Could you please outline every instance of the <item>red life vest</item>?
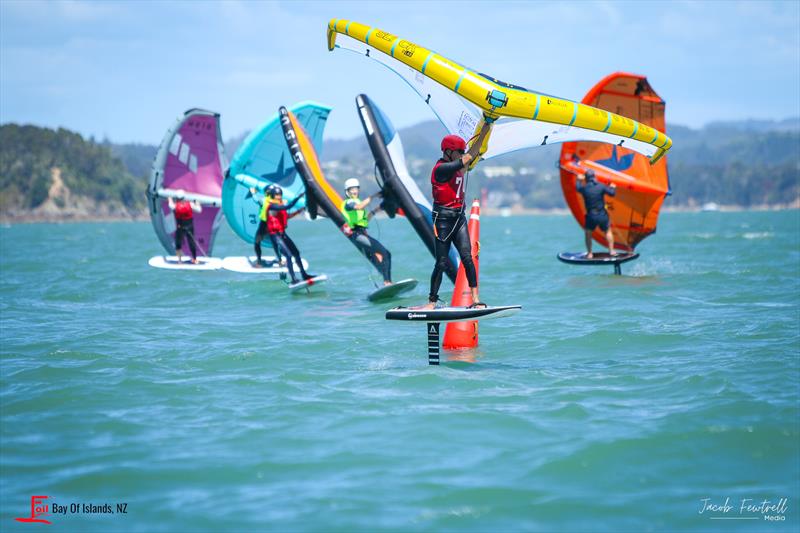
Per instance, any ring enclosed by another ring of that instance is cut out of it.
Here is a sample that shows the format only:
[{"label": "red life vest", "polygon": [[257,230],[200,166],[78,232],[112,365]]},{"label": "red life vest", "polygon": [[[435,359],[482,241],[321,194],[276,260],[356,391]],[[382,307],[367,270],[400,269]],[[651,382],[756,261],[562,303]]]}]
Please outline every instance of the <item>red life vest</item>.
[{"label": "red life vest", "polygon": [[274,212],[268,210],[267,221],[268,234],[276,234],[285,232],[288,222],[288,214],[286,210]]},{"label": "red life vest", "polygon": [[445,163],[440,159],[434,166],[431,174],[432,194],[434,204],[449,208],[458,209],[463,206],[464,188],[464,173],[463,168],[456,172],[452,178],[446,182],[442,183],[436,180],[435,174],[436,170],[440,164]]},{"label": "red life vest", "polygon": [[193,211],[190,202],[184,200],[180,200],[176,202],[174,210],[176,220],[191,220],[193,217]]}]

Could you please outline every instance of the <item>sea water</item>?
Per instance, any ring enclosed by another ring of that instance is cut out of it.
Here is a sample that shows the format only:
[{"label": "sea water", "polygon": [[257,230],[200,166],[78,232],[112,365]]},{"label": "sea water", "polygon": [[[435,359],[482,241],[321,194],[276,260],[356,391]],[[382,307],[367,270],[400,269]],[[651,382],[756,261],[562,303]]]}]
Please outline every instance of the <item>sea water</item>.
[{"label": "sea water", "polygon": [[[374,220],[369,230],[392,251],[394,277],[421,280],[414,294],[385,304],[365,300],[379,278],[364,259],[327,221],[292,220],[289,230],[314,272],[332,279],[309,294],[291,295],[282,281],[229,272],[181,272],[149,268],[148,257],[163,253],[149,223],[30,224],[0,227],[0,341],[3,347],[0,374],[0,531],[29,531],[44,526],[14,520],[41,517],[66,530],[127,531],[310,530],[363,531],[646,531],[651,530],[798,531],[800,513],[800,213],[796,212],[663,213],[657,234],[640,244],[641,259],[622,266],[623,276],[614,276],[611,267],[568,266],[555,260],[557,252],[582,250],[583,234],[570,216],[482,217],[480,263],[481,297],[491,305],[522,304],[520,315],[480,324],[480,347],[463,353],[444,353],[442,367],[427,366],[425,325],[384,321],[386,307],[424,303],[433,261],[405,220]],[[213,253],[218,256],[251,254],[253,250],[223,226]],[[448,301],[452,285],[444,282],[442,296]]]}]

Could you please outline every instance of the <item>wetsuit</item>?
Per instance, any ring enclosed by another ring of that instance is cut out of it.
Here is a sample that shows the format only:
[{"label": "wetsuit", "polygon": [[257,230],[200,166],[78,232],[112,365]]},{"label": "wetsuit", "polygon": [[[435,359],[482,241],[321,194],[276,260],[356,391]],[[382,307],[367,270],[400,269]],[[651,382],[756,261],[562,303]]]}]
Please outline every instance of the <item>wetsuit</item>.
[{"label": "wetsuit", "polygon": [[185,236],[188,242],[191,254],[193,260],[195,260],[197,254],[194,234],[193,215],[193,210],[190,202],[183,200],[179,200],[175,203],[174,214],[176,222],[175,243],[175,247],[177,251],[181,251],[183,241]]},{"label": "wetsuit", "polygon": [[466,277],[470,288],[477,288],[477,277],[471,253],[471,246],[464,209],[464,165],[460,159],[450,162],[440,159],[435,165],[431,174],[431,179],[433,198],[433,213],[436,263],[432,274],[429,301],[434,302],[438,300],[438,293],[443,273],[448,269],[448,256],[451,244],[455,245],[464,266]]},{"label": "wetsuit", "polygon": [[[391,254],[382,244],[367,233],[368,220],[365,209],[356,209],[356,205],[361,202],[359,198],[354,199],[348,198],[342,202],[341,209],[352,232],[348,237],[375,267],[381,274],[385,281],[391,282]],[[378,253],[382,257],[382,261],[378,259]]]},{"label": "wetsuit", "polygon": [[586,209],[586,213],[584,229],[588,231],[593,231],[598,225],[604,233],[609,230],[609,218],[605,206],[604,195],[614,196],[616,191],[612,188],[593,179],[589,179],[583,185],[579,179],[576,185],[576,191],[582,195]]},{"label": "wetsuit", "polygon": [[287,262],[287,269],[293,283],[297,282],[294,270],[294,260],[296,262],[304,280],[312,277],[304,269],[299,251],[293,241],[285,232],[288,222],[288,211],[302,198],[298,196],[287,204],[272,203],[269,198],[265,198],[261,208],[260,221],[256,234],[254,247],[257,255],[257,261],[261,263],[261,241],[268,235],[278,258],[285,255]]}]

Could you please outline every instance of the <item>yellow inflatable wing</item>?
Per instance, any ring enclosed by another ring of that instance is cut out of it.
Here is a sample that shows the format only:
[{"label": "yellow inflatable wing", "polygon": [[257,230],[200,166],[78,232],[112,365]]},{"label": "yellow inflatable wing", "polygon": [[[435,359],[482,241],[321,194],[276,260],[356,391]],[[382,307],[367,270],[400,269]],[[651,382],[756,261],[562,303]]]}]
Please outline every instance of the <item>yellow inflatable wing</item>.
[{"label": "yellow inflatable wing", "polygon": [[465,67],[421,46],[379,29],[348,20],[334,19],[328,23],[328,48],[350,50],[382,63],[400,76],[425,100],[448,131],[471,141],[485,128],[491,128],[490,134],[485,137],[478,153],[485,159],[528,147],[575,141],[594,141],[622,146],[649,157],[652,165],[672,147],[672,140],[662,132],[634,120],[583,104],[532,91],[503,82]]}]

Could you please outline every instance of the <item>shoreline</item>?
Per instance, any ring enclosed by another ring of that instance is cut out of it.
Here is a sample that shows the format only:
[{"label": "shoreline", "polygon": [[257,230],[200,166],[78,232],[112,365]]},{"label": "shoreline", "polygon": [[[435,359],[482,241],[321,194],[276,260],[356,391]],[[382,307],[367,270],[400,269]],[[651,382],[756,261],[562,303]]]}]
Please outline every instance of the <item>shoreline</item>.
[{"label": "shoreline", "polygon": [[64,223],[82,223],[86,222],[90,223],[107,222],[150,222],[150,216],[146,215],[124,216],[86,215],[76,216],[69,216],[61,217],[50,215],[24,215],[12,217],[0,215],[0,224],[6,225],[11,224],[26,224],[49,223],[61,224]]},{"label": "shoreline", "polygon": [[[147,222],[151,219],[147,213],[137,215],[117,216],[97,215],[61,216],[36,214],[36,215],[27,214],[16,216],[8,216],[0,213],[0,224],[5,225],[14,224],[61,223],[140,222]],[[769,211],[800,210],[800,204],[795,202],[790,204],[748,206],[726,205],[719,205],[718,209],[713,211],[703,211],[700,207],[680,206],[666,207],[661,210],[662,213],[715,212]],[[510,209],[488,208],[482,208],[482,215],[489,216],[509,217],[518,216],[554,216],[571,214],[568,208],[545,209],[535,208],[516,208]]]}]

